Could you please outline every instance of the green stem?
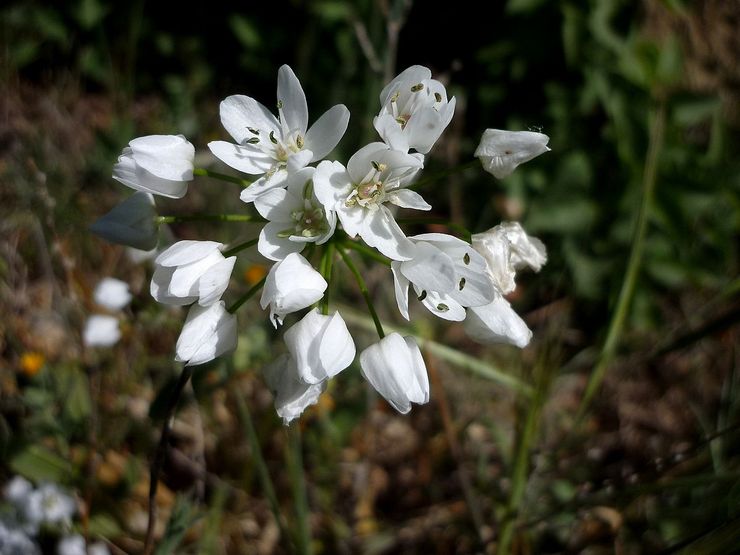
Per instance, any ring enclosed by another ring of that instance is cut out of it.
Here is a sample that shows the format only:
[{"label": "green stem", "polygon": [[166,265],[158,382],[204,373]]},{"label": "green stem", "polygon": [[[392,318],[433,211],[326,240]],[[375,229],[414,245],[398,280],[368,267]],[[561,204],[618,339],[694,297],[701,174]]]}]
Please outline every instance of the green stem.
[{"label": "green stem", "polygon": [[243,187],[247,187],[252,184],[254,180],[240,178],[202,168],[195,168],[192,174],[199,176],[204,176],[239,185]]},{"label": "green stem", "polygon": [[261,289],[267,279],[267,275],[258,282],[253,286],[241,297],[227,309],[229,313],[233,314],[237,310],[255,294]]},{"label": "green stem", "polygon": [[635,290],[644,248],[647,225],[652,208],[659,158],[664,139],[666,112],[665,101],[661,100],[657,106],[651,128],[642,182],[642,198],[635,229],[631,252],[615,310],[609,326],[605,342],[596,365],[589,379],[576,419],[576,425],[580,422],[605,376],[606,371],[616,352]]},{"label": "green stem", "polygon": [[479,159],[474,159],[470,161],[460,165],[433,173],[408,186],[409,189],[416,189],[444,178],[448,176],[465,170],[480,164]]},{"label": "green stem", "polygon": [[253,246],[258,243],[259,239],[255,238],[238,244],[228,249],[222,253],[225,258],[232,256],[244,250]]},{"label": "green stem", "polygon": [[337,250],[344,262],[353,274],[367,305],[369,311],[373,320],[375,327],[380,339],[384,339],[385,335],[381,322],[375,309],[365,281],[355,265],[343,249],[337,244]]},{"label": "green stem", "polygon": [[304,555],[308,555],[312,554],[311,534],[305,476],[303,463],[300,426],[294,425],[288,429],[288,470],[293,493],[296,512],[299,536],[298,541],[299,551]]},{"label": "green stem", "polygon": [[470,243],[472,233],[468,229],[445,218],[402,218],[397,220],[397,224],[441,224],[453,230],[465,240]]},{"label": "green stem", "polygon": [[341,244],[345,247],[356,251],[365,257],[374,260],[387,266],[391,266],[391,260],[381,254],[375,250],[361,243],[346,238]]},{"label": "green stem", "polygon": [[212,215],[186,215],[178,216],[174,215],[168,216],[156,216],[155,221],[156,225],[202,221],[225,222],[242,222],[263,223],[267,221],[259,216],[255,216],[239,214],[214,214]]},{"label": "green stem", "polygon": [[291,540],[281,513],[274,485],[270,477],[253,421],[246,402],[241,392],[238,388],[234,388],[233,392],[241,422],[246,431],[253,459],[261,485],[270,505],[273,515],[283,537],[287,541]]},{"label": "green stem", "polygon": [[334,243],[329,241],[322,255],[320,266],[321,272],[322,275],[327,282],[328,286],[322,299],[319,304],[322,315],[328,315],[329,311],[329,306],[331,279],[333,269],[334,249]]}]

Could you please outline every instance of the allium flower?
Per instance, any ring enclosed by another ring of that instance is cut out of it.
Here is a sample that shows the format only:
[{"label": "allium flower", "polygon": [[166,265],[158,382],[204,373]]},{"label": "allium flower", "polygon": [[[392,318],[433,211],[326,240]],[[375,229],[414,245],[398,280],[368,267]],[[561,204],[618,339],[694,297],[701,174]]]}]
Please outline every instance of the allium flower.
[{"label": "allium flower", "polygon": [[91,225],[90,231],[111,242],[128,246],[142,250],[150,250],[156,247],[158,238],[158,231],[155,221],[156,213],[153,195],[140,191],[135,193],[114,208]]},{"label": "allium flower", "polygon": [[236,316],[226,310],[224,301],[220,301],[209,306],[193,305],[190,309],[176,346],[176,361],[185,362],[187,366],[199,365],[210,361],[235,348],[237,343]]},{"label": "allium flower", "polygon": [[99,305],[111,311],[117,311],[122,309],[131,302],[132,296],[129,290],[129,285],[125,282],[114,278],[106,277],[99,282],[95,289],[93,296],[95,302]]},{"label": "allium flower", "polygon": [[275,406],[277,414],[283,419],[283,423],[287,425],[293,420],[299,417],[307,407],[315,404],[326,387],[326,380],[313,384],[305,383],[300,380],[295,360],[289,354],[283,354],[264,369],[265,379],[275,398]]},{"label": "allium flower", "polygon": [[338,162],[322,161],[314,174],[315,195],[328,210],[335,210],[347,234],[352,237],[360,235],[367,244],[378,249],[383,254],[394,260],[410,260],[413,256],[413,246],[396,222],[386,203],[394,204],[400,207],[427,210],[432,209],[417,192],[404,188],[423,166],[423,157],[418,154],[409,154],[392,150],[385,143],[375,142],[363,147],[350,158],[346,168]]},{"label": "allium flower", "polygon": [[397,333],[392,333],[365,349],[360,355],[361,373],[371,384],[395,409],[404,414],[409,412],[411,408],[411,403],[424,404],[429,401],[429,384],[425,364],[418,346],[414,338],[409,336],[403,337]]},{"label": "allium flower", "polygon": [[5,486],[3,492],[6,499],[11,503],[15,505],[18,505],[25,500],[28,495],[33,489],[33,485],[27,480],[21,476],[15,475]]},{"label": "allium flower", "polygon": [[4,555],[36,555],[41,553],[39,546],[31,539],[25,531],[13,527],[7,523],[0,520],[0,553]]},{"label": "allium flower", "polygon": [[321,299],[328,285],[326,281],[311,265],[304,257],[297,253],[291,253],[282,260],[274,264],[268,273],[260,301],[261,307],[264,309],[270,306],[270,320],[276,328],[278,324],[282,325],[285,315],[304,309]]},{"label": "allium flower", "polygon": [[486,129],[476,150],[474,156],[479,158],[484,169],[499,179],[507,177],[521,164],[531,160],[537,156],[550,150],[547,146],[550,137],[541,133],[526,131],[509,131],[494,129]]},{"label": "allium flower", "polygon": [[285,332],[284,338],[291,357],[295,362],[299,378],[303,383],[316,384],[334,376],[350,365],[355,356],[355,345],[343,319],[337,311],[332,316],[320,314],[317,308],[309,312],[297,323]]},{"label": "allium flower", "polygon": [[133,139],[123,151],[114,167],[113,178],[134,189],[171,198],[181,198],[186,194],[189,181],[193,179],[193,164],[195,149],[182,135],[152,135]]},{"label": "allium flower", "polygon": [[538,272],[547,260],[546,248],[542,241],[535,237],[529,236],[518,222],[504,222],[484,232],[472,235],[472,247],[485,258],[488,272],[496,285],[503,294],[507,294],[515,289],[515,279],[516,271],[528,267]]},{"label": "allium flower", "polygon": [[484,305],[492,301],[496,295],[494,285],[486,272],[486,262],[468,243],[452,236],[444,234],[432,233],[410,237],[416,248],[414,259],[402,262],[395,261],[390,265],[393,272],[397,304],[402,315],[408,320],[408,292],[409,282],[413,285],[418,299],[434,314],[446,320],[459,321],[465,319],[465,307]]},{"label": "allium flower", "polygon": [[160,303],[178,306],[190,304],[196,301],[202,306],[208,306],[218,301],[227,287],[236,260],[234,256],[225,259],[220,250],[224,244],[211,241],[179,241],[161,253],[155,260],[156,268],[152,278],[150,290],[153,297]]},{"label": "allium flower", "polygon": [[45,483],[29,493],[23,505],[23,511],[26,521],[34,525],[52,525],[56,524],[70,526],[73,514],[77,513],[75,499],[65,492],[58,486],[52,483]]},{"label": "allium flower", "polygon": [[118,319],[116,317],[107,315],[92,315],[86,320],[82,335],[83,343],[88,347],[110,347],[117,343],[121,336]]},{"label": "allium flower", "polygon": [[428,68],[416,65],[408,68],[391,81],[383,90],[380,95],[381,110],[378,116],[374,118],[374,126],[384,141],[394,149],[405,152],[414,149],[424,154],[428,153],[453,117],[456,101],[454,97],[448,101],[445,87],[438,81],[431,78],[431,72]]},{"label": "allium flower", "polygon": [[81,535],[76,534],[67,536],[59,540],[57,544],[56,551],[57,555],[87,555],[87,552],[85,540]]},{"label": "allium flower", "polygon": [[286,188],[278,188],[272,189],[255,199],[254,204],[258,212],[269,221],[262,229],[259,237],[258,250],[265,257],[272,260],[281,260],[291,253],[302,251],[307,243],[323,244],[333,235],[336,225],[336,214],[333,210],[325,209],[313,192],[313,180],[314,168],[305,168],[289,176],[284,184]]},{"label": "allium flower", "polygon": [[336,105],[326,112],[308,129],[308,111],[305,95],[299,81],[289,66],[284,65],[279,69],[277,91],[279,119],[275,117],[267,108],[253,98],[242,95],[229,96],[220,104],[221,123],[237,143],[214,141],[208,145],[215,156],[233,168],[251,175],[265,175],[242,192],[241,199],[245,202],[250,202],[267,190],[282,185],[288,174],[298,170],[310,163],[323,159],[336,146],[346,130],[350,113],[344,105]]},{"label": "allium flower", "polygon": [[526,324],[512,308],[506,299],[498,295],[495,300],[486,305],[468,308],[464,326],[466,333],[473,339],[482,343],[508,343],[523,349],[531,341],[532,333]]}]

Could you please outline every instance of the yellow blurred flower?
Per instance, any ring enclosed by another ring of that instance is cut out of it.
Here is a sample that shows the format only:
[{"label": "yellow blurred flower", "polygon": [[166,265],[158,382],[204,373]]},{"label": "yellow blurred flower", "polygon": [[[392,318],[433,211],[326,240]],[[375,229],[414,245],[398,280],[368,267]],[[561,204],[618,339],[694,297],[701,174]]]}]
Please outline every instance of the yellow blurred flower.
[{"label": "yellow blurred flower", "polygon": [[250,285],[256,283],[262,279],[267,273],[267,268],[263,265],[257,264],[253,264],[246,269],[244,273],[244,278]]},{"label": "yellow blurred flower", "polygon": [[45,358],[43,354],[33,351],[29,351],[23,353],[20,359],[20,369],[26,376],[31,377],[35,376],[43,366],[45,363]]}]

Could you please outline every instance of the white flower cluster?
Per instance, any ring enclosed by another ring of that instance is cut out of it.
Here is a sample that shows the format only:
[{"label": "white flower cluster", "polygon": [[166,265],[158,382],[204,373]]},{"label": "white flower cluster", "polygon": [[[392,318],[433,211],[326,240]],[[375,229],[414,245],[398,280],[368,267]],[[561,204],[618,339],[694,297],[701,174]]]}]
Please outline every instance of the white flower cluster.
[{"label": "white flower cluster", "polygon": [[[381,253],[374,257],[389,260],[399,312],[409,320],[409,286],[413,287],[417,299],[434,314],[446,320],[464,321],[471,338],[487,342],[506,342],[523,348],[532,334],[503,297],[513,289],[514,272],[526,265],[537,271],[545,261],[545,248],[539,240],[530,237],[515,223],[504,224],[474,237],[472,243],[439,232],[407,237],[394,217],[396,207],[426,211],[432,208],[411,186],[424,166],[425,157],[454,116],[455,100],[424,66],[411,66],[391,81],[380,93],[380,110],[373,122],[381,140],[363,146],[346,163],[324,159],[337,145],[348,127],[349,112],[343,104],[332,107],[310,126],[305,93],[291,68],[284,64],[277,74],[277,116],[255,99],[241,95],[228,96],[220,105],[221,122],[235,142],[215,141],[207,145],[212,153],[231,168],[256,177],[240,194],[241,201],[252,204],[264,221],[257,244],[258,251],[273,264],[265,280],[260,302],[277,329],[288,315],[320,303],[284,333],[288,353],[278,358],[266,371],[267,380],[275,394],[277,413],[288,423],[316,401],[329,379],[348,367],[356,356],[355,344],[341,315],[322,301],[330,284],[334,246],[346,262],[345,248],[359,248],[358,238]],[[150,290],[155,300],[168,305],[192,305],[176,346],[176,359],[190,365],[201,364],[235,348],[237,340],[236,306],[228,309],[221,298],[227,288],[238,251],[212,241],[179,241],[159,254]],[[95,223],[93,230],[109,240],[150,250],[157,241],[152,195],[182,198],[193,175],[194,148],[181,136],[151,136],[134,139],[124,150],[114,170],[114,178],[139,192]],[[415,338],[392,333],[385,336],[378,321],[380,341],[359,353],[362,374],[400,413],[429,400],[429,385],[425,365]],[[547,150],[547,137],[539,133],[487,130],[476,153],[486,170],[501,178],[509,174],[516,166]],[[319,273],[301,253],[322,253]]]},{"label": "white flower cluster", "polygon": [[31,555],[42,553],[35,539],[41,530],[62,536],[56,546],[56,555],[109,555],[109,550],[103,542],[97,542],[87,546],[84,538],[77,534],[70,533],[73,519],[77,511],[76,500],[57,485],[52,483],[42,483],[36,488],[27,480],[20,476],[15,476],[4,487],[4,501],[9,505],[10,511],[3,511],[3,516],[0,520],[0,554]]},{"label": "white flower cluster", "polygon": [[[83,343],[88,347],[110,347],[116,344],[121,336],[118,317],[111,314],[93,314],[86,319],[82,335]],[[128,305],[132,298],[128,284],[118,279],[108,277],[101,280],[94,291],[93,297],[96,304],[112,313],[119,312]]]}]

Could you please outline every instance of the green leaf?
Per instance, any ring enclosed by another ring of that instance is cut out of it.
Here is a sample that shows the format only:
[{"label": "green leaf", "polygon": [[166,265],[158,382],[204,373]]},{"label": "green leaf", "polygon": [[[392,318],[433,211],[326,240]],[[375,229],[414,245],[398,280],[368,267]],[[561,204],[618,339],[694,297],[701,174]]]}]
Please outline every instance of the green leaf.
[{"label": "green leaf", "polygon": [[70,376],[66,393],[66,399],[64,405],[65,414],[74,422],[82,422],[90,415],[92,405],[89,393],[89,385],[87,377],[82,371],[73,371]]},{"label": "green leaf", "polygon": [[73,470],[71,464],[67,461],[51,451],[39,445],[31,445],[11,458],[9,465],[14,472],[34,481],[38,482],[43,481],[48,481],[60,483],[68,480]]},{"label": "green leaf", "polygon": [[250,20],[243,16],[235,13],[229,20],[229,25],[232,31],[241,44],[247,49],[255,49],[259,47],[262,41],[258,29]]},{"label": "green leaf", "polygon": [[155,555],[168,555],[174,553],[179,546],[188,530],[200,517],[198,513],[197,508],[186,496],[179,495],[172,510],[164,535],[155,552]]},{"label": "green leaf", "polygon": [[98,513],[93,515],[92,515],[89,521],[89,533],[91,536],[108,538],[120,536],[123,532],[119,524],[111,515],[103,513]]}]

